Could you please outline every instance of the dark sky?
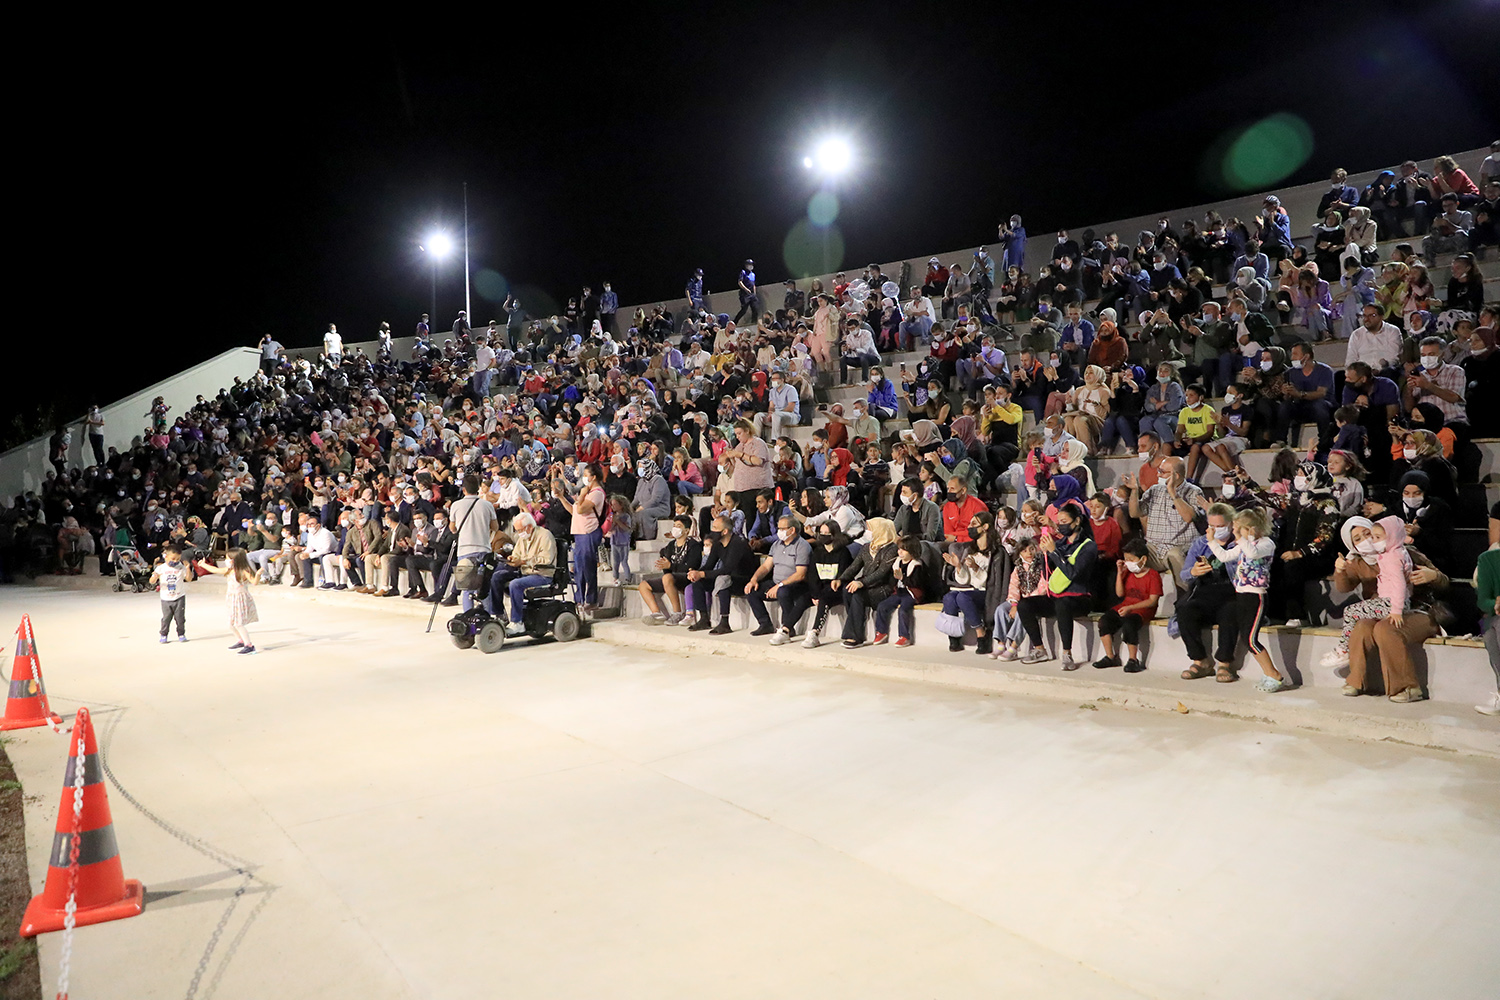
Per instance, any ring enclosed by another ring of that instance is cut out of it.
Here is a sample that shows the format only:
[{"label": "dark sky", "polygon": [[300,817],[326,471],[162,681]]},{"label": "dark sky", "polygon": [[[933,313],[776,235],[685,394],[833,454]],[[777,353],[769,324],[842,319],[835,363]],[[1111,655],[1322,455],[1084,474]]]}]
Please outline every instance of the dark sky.
[{"label": "dark sky", "polygon": [[[1311,126],[1312,152],[1286,183],[1322,178],[1336,164],[1356,169],[1485,144],[1500,130],[1500,3],[1471,0],[1444,4],[1022,5],[1003,3],[816,5],[631,5],[601,16],[582,7],[558,19],[447,26],[411,20],[305,42],[230,31],[198,46],[143,41],[125,53],[100,40],[97,71],[72,75],[63,99],[25,112],[44,157],[31,163],[42,235],[40,292],[65,315],[66,347],[99,360],[70,368],[69,379],[24,379],[12,397],[24,414],[51,399],[65,416],[80,413],[90,396],[109,401],[268,330],[289,346],[315,343],[329,320],[350,340],[369,339],[382,318],[405,336],[428,303],[430,272],[415,243],[437,222],[457,233],[467,180],[474,270],[495,269],[536,303],[611,277],[623,303],[678,295],[690,267],[704,266],[712,289],[729,287],[739,259],[755,256],[764,282],[785,277],[781,244],[815,188],[800,163],[815,136],[834,128],[854,138],[861,160],[841,199],[846,266],[991,240],[996,220],[1020,211],[1032,231],[1198,203],[1220,193],[1204,182],[1200,163],[1215,141],[1261,116],[1290,111]],[[439,321],[446,326],[461,303],[462,273],[452,261],[439,278]],[[476,292],[477,320],[493,311]]]}]

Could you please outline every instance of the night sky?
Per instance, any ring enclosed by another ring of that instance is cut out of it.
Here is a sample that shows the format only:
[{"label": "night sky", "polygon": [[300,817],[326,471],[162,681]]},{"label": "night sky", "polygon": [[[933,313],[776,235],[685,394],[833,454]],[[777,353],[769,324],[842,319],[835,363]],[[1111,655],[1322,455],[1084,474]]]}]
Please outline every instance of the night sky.
[{"label": "night sky", "polygon": [[[435,224],[460,234],[463,182],[468,181],[473,270],[496,270],[537,312],[609,277],[624,304],[679,295],[689,269],[703,265],[711,291],[730,287],[740,259],[755,256],[763,284],[786,277],[781,244],[816,189],[801,161],[819,135],[846,133],[859,149],[858,169],[840,191],[846,267],[993,240],[995,222],[1019,211],[1032,232],[1197,203],[1226,192],[1204,174],[1204,156],[1235,129],[1277,112],[1299,115],[1311,129],[1312,151],[1285,183],[1484,145],[1500,131],[1500,3],[1473,0],[1446,4],[1022,5],[986,2],[880,5],[717,5],[694,14],[650,3],[538,22],[422,26],[418,19],[300,43],[233,33],[193,46],[145,41],[127,51],[103,48],[67,62],[81,73],[60,120],[51,106],[25,112],[36,128],[29,171],[51,220],[42,239],[47,284],[63,282],[62,301],[28,303],[30,312],[99,362],[68,366],[69,377],[25,379],[10,396],[24,414],[51,400],[63,417],[79,415],[91,397],[106,402],[269,330],[288,346],[314,344],[331,320],[348,340],[370,340],[382,318],[404,337],[429,303],[430,266],[415,246]],[[462,306],[462,270],[452,259],[439,275],[439,328]],[[43,374],[59,356],[54,342],[32,360]],[[492,305],[475,292],[475,320],[491,319]]]}]

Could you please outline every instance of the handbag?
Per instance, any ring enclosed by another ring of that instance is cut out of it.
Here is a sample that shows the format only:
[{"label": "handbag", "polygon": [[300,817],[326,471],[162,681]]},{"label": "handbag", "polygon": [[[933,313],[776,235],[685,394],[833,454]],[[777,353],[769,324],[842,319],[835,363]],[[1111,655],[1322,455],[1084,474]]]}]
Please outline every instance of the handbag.
[{"label": "handbag", "polygon": [[962,638],[965,632],[965,626],[962,618],[957,615],[949,614],[944,612],[937,615],[936,622],[936,631],[953,638]]},{"label": "handbag", "polygon": [[457,562],[454,573],[454,589],[462,591],[479,589],[482,581],[481,562],[473,559],[465,558]]}]

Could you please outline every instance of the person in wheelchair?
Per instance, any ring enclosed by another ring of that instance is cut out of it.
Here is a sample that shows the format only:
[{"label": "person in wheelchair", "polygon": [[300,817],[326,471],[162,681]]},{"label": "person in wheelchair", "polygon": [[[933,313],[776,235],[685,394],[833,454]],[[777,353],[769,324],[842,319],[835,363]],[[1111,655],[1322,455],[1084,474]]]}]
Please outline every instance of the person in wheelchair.
[{"label": "person in wheelchair", "polygon": [[508,591],[510,606],[509,625],[506,632],[508,638],[523,635],[527,631],[522,623],[526,589],[551,585],[557,565],[557,544],[552,532],[538,528],[534,518],[523,510],[516,514],[510,526],[515,539],[511,554],[496,572],[491,586],[492,606],[496,617],[502,617],[504,612],[501,588]]}]

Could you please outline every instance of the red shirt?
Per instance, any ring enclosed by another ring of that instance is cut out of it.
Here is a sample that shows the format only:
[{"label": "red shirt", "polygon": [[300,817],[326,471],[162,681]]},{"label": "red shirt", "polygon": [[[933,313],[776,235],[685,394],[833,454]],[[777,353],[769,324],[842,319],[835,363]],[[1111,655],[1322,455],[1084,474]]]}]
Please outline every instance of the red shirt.
[{"label": "red shirt", "polygon": [[968,531],[968,524],[976,514],[988,511],[986,505],[974,495],[968,495],[961,505],[951,500],[944,503],[942,510],[942,524],[945,537],[952,535],[957,541],[968,542],[972,540]]},{"label": "red shirt", "polygon": [[1111,515],[1107,515],[1102,522],[1089,518],[1098,554],[1103,557],[1116,559],[1121,555],[1122,534],[1117,522]]},{"label": "red shirt", "polygon": [[1148,621],[1155,613],[1155,600],[1160,598],[1164,592],[1160,575],[1156,570],[1147,568],[1142,575],[1138,576],[1127,570],[1124,576],[1124,594],[1122,600],[1113,608],[1117,613],[1123,608],[1150,599],[1154,600],[1152,606],[1133,612]]}]

